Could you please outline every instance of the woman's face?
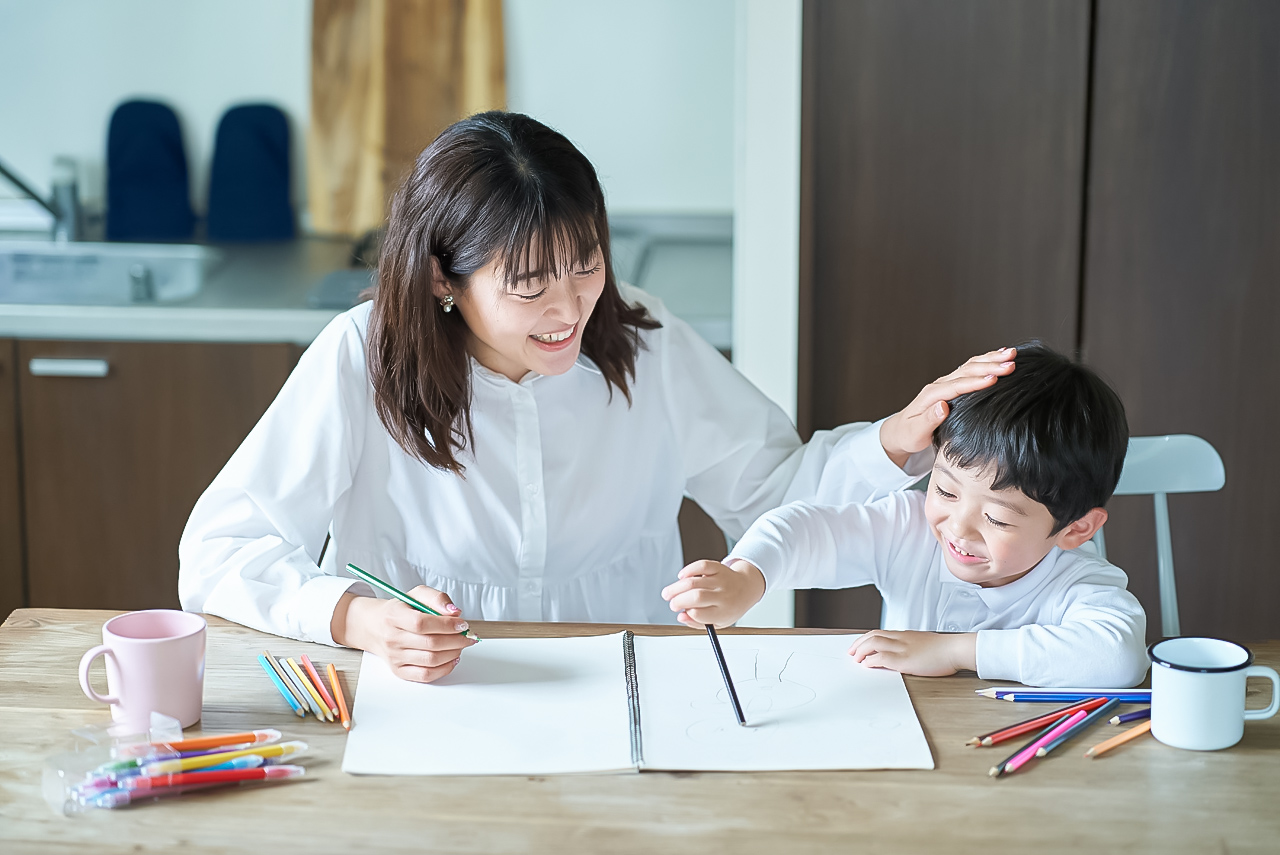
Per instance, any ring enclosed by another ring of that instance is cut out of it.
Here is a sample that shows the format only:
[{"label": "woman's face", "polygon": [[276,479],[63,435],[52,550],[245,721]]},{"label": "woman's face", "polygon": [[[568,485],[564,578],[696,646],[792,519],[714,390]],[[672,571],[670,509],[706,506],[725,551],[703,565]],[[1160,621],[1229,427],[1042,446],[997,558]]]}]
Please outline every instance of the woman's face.
[{"label": "woman's face", "polygon": [[586,264],[575,264],[555,278],[536,268],[520,277],[513,287],[508,287],[498,258],[474,272],[466,289],[460,291],[448,290],[470,331],[470,353],[480,364],[517,382],[530,371],[543,375],[561,375],[573,366],[580,353],[582,332],[603,290],[606,277],[601,251],[597,247]]}]

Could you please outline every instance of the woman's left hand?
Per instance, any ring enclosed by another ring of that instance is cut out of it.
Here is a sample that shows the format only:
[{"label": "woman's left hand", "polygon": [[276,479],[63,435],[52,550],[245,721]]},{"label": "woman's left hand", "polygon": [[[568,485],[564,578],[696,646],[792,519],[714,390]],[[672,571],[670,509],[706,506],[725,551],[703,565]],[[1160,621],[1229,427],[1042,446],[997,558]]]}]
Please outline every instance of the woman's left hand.
[{"label": "woman's left hand", "polygon": [[944,421],[949,412],[949,401],[959,396],[994,384],[998,377],[1013,372],[1016,355],[1015,348],[1004,348],[973,357],[954,371],[925,386],[909,405],[883,422],[880,431],[880,441],[891,460],[899,467],[903,467],[911,455],[930,447],[934,430]]}]

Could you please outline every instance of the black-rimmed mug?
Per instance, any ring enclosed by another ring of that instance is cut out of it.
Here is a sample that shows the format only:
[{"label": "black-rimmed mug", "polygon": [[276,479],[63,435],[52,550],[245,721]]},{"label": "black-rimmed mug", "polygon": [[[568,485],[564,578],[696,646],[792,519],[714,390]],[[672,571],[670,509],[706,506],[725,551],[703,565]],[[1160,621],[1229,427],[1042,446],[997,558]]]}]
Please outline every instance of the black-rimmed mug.
[{"label": "black-rimmed mug", "polygon": [[[1147,648],[1152,664],[1151,732],[1161,742],[1176,747],[1194,750],[1215,750],[1229,747],[1241,741],[1245,720],[1270,718],[1280,710],[1280,675],[1272,668],[1252,664],[1252,653],[1244,646],[1222,639],[1198,637],[1179,637],[1156,642]],[[1250,677],[1268,678],[1272,683],[1272,699],[1268,708],[1245,710],[1246,681]]]}]

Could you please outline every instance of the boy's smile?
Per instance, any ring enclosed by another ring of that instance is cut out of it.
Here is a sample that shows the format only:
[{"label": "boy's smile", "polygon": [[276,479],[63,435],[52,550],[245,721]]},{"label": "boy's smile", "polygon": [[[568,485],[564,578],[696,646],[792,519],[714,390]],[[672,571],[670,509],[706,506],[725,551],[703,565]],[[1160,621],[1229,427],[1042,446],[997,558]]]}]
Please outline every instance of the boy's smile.
[{"label": "boy's smile", "polygon": [[947,460],[941,452],[935,462],[925,507],[931,530],[941,546],[948,569],[959,579],[986,587],[1006,585],[1025,575],[1043,559],[1068,529],[1053,535],[1054,518],[1047,508],[1016,489],[991,490],[994,473],[981,469],[964,469]]}]

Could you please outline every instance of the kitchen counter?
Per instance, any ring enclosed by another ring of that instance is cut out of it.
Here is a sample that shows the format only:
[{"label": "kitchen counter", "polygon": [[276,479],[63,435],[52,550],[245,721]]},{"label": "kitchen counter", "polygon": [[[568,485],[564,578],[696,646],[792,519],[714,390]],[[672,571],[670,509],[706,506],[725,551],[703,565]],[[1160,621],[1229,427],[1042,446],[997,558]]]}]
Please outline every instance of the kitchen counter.
[{"label": "kitchen counter", "polygon": [[223,257],[208,271],[202,291],[190,299],[170,303],[127,306],[0,304],[0,338],[155,341],[290,342],[306,346],[340,310],[308,308],[307,295],[327,273],[347,266],[351,243],[345,239],[305,238],[285,243],[217,246]]},{"label": "kitchen counter", "polygon": [[[347,238],[307,237],[284,243],[214,245],[223,257],[210,268],[200,292],[187,300],[122,306],[0,303],[0,338],[123,341],[286,342],[307,346],[341,308],[312,308],[307,298],[327,273],[348,268],[351,243]],[[614,268],[618,277],[654,294],[718,349],[728,351],[731,343],[731,252],[732,218],[721,216],[671,216],[633,215],[612,218]]]}]

